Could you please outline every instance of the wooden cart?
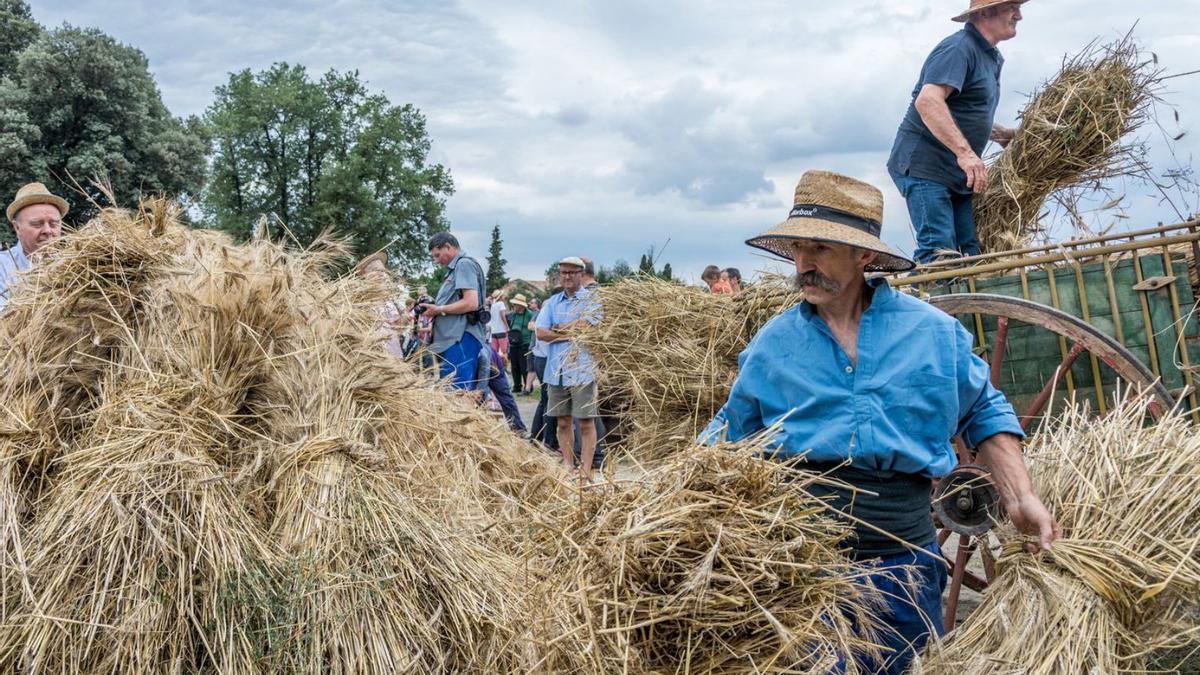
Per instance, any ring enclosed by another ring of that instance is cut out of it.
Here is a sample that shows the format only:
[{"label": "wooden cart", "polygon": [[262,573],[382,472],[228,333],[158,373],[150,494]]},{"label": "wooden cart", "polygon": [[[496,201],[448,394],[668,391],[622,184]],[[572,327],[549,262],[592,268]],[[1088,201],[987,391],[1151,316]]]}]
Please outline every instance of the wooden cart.
[{"label": "wooden cart", "polygon": [[[1153,415],[1178,405],[1200,423],[1200,403],[1196,387],[1200,374],[1200,335],[1196,313],[1200,268],[1200,219],[1183,223],[972,257],[921,267],[912,275],[891,280],[893,286],[922,297],[959,318],[975,336],[978,353],[990,364],[992,382],[1007,394],[1027,430],[1069,398],[1089,401],[1096,414],[1104,415],[1118,397],[1144,391],[1153,398]],[[986,533],[964,534],[960,531],[946,607],[946,627],[953,627],[962,584],[981,591],[993,574],[993,557]],[[978,550],[982,557],[983,576],[967,570],[969,558]],[[960,465],[973,462],[972,450],[959,445]],[[944,528],[938,537],[944,544],[952,532]]]}]

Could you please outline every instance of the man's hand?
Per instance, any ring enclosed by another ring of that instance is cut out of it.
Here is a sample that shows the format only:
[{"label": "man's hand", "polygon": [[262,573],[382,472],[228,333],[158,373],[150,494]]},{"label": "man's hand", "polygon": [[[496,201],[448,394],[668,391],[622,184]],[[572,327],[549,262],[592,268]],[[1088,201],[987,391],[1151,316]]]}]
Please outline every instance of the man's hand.
[{"label": "man's hand", "polygon": [[958,156],[957,163],[966,175],[967,186],[977,194],[981,193],[986,189],[988,180],[987,172],[987,168],[983,161],[972,150]]},{"label": "man's hand", "polygon": [[1040,545],[1027,544],[1027,549],[1031,554],[1040,550],[1050,550],[1052,543],[1061,535],[1061,529],[1034,490],[1024,463],[1019,437],[1008,433],[998,433],[984,440],[978,447],[979,460],[991,469],[992,478],[1001,498],[1001,502],[1016,528],[1024,534],[1037,537]]},{"label": "man's hand", "polygon": [[442,313],[442,308],[436,304],[426,303],[421,303],[420,306],[424,308],[425,312],[432,316],[440,316]]},{"label": "man's hand", "polygon": [[995,142],[1003,148],[1007,147],[1011,141],[1015,138],[1016,130],[1002,126],[998,124],[993,124],[992,130],[989,139]]},{"label": "man's hand", "polygon": [[1051,515],[1048,510],[1036,494],[1029,493],[1012,504],[1005,504],[1006,511],[1013,523],[1020,532],[1027,535],[1037,537],[1039,542],[1038,547],[1027,543],[1026,550],[1030,553],[1037,553],[1039,549],[1045,551],[1050,551],[1053,542],[1061,536],[1061,528]]}]

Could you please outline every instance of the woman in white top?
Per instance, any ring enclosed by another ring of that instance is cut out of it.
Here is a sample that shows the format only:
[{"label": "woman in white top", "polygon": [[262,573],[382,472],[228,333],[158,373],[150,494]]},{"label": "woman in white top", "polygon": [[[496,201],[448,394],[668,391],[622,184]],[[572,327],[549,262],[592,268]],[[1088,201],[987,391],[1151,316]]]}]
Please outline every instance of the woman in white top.
[{"label": "woman in white top", "polygon": [[[408,289],[400,283],[396,289],[396,295],[383,303],[379,309],[380,320],[379,332],[386,337],[384,345],[389,353],[398,357],[403,357],[405,334],[409,326],[409,315],[405,308],[408,297]],[[386,265],[387,259],[386,252],[380,251],[363,259],[355,268],[355,273],[359,276],[390,287],[395,282]]]},{"label": "woman in white top", "polygon": [[488,326],[491,333],[491,345],[498,353],[506,368],[508,367],[508,336],[509,328],[507,319],[508,309],[504,301],[506,297],[502,291],[498,290],[493,294],[490,310],[491,316]]}]

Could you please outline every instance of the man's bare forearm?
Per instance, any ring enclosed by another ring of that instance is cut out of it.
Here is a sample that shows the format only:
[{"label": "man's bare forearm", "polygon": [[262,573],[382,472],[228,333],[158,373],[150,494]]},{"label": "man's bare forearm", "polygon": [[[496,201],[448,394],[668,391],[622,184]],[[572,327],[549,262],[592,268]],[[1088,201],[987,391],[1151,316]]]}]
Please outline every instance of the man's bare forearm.
[{"label": "man's bare forearm", "polygon": [[1024,460],[1019,439],[1011,434],[1001,433],[990,437],[981,443],[978,449],[978,454],[982,463],[989,467],[1003,503],[1007,504],[1016,503],[1022,498],[1035,493]]},{"label": "man's bare forearm", "polygon": [[928,93],[924,89],[919,96],[915,106],[922,120],[933,135],[957,157],[975,153],[954,120],[944,98],[935,93]]}]

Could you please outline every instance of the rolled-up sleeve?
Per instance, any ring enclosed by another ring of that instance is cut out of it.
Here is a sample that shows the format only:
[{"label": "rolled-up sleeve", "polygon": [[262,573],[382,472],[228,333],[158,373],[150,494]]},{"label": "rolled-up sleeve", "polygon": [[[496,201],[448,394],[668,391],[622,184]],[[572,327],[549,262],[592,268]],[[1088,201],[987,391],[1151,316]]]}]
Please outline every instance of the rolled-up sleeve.
[{"label": "rolled-up sleeve", "polygon": [[755,347],[754,341],[739,356],[739,375],[735,381],[727,401],[699,436],[698,441],[703,444],[712,445],[722,442],[737,442],[763,430],[764,426],[758,396],[753,383],[758,380],[751,371],[754,366],[749,356]]},{"label": "rolled-up sleeve", "polygon": [[1009,433],[1021,438],[1026,437],[1012,406],[1001,392],[990,383],[990,370],[988,364],[973,352],[973,339],[963,326],[958,325],[955,332],[956,366],[958,385],[959,416],[958,431],[967,447],[975,448],[988,438],[1000,433]]}]

